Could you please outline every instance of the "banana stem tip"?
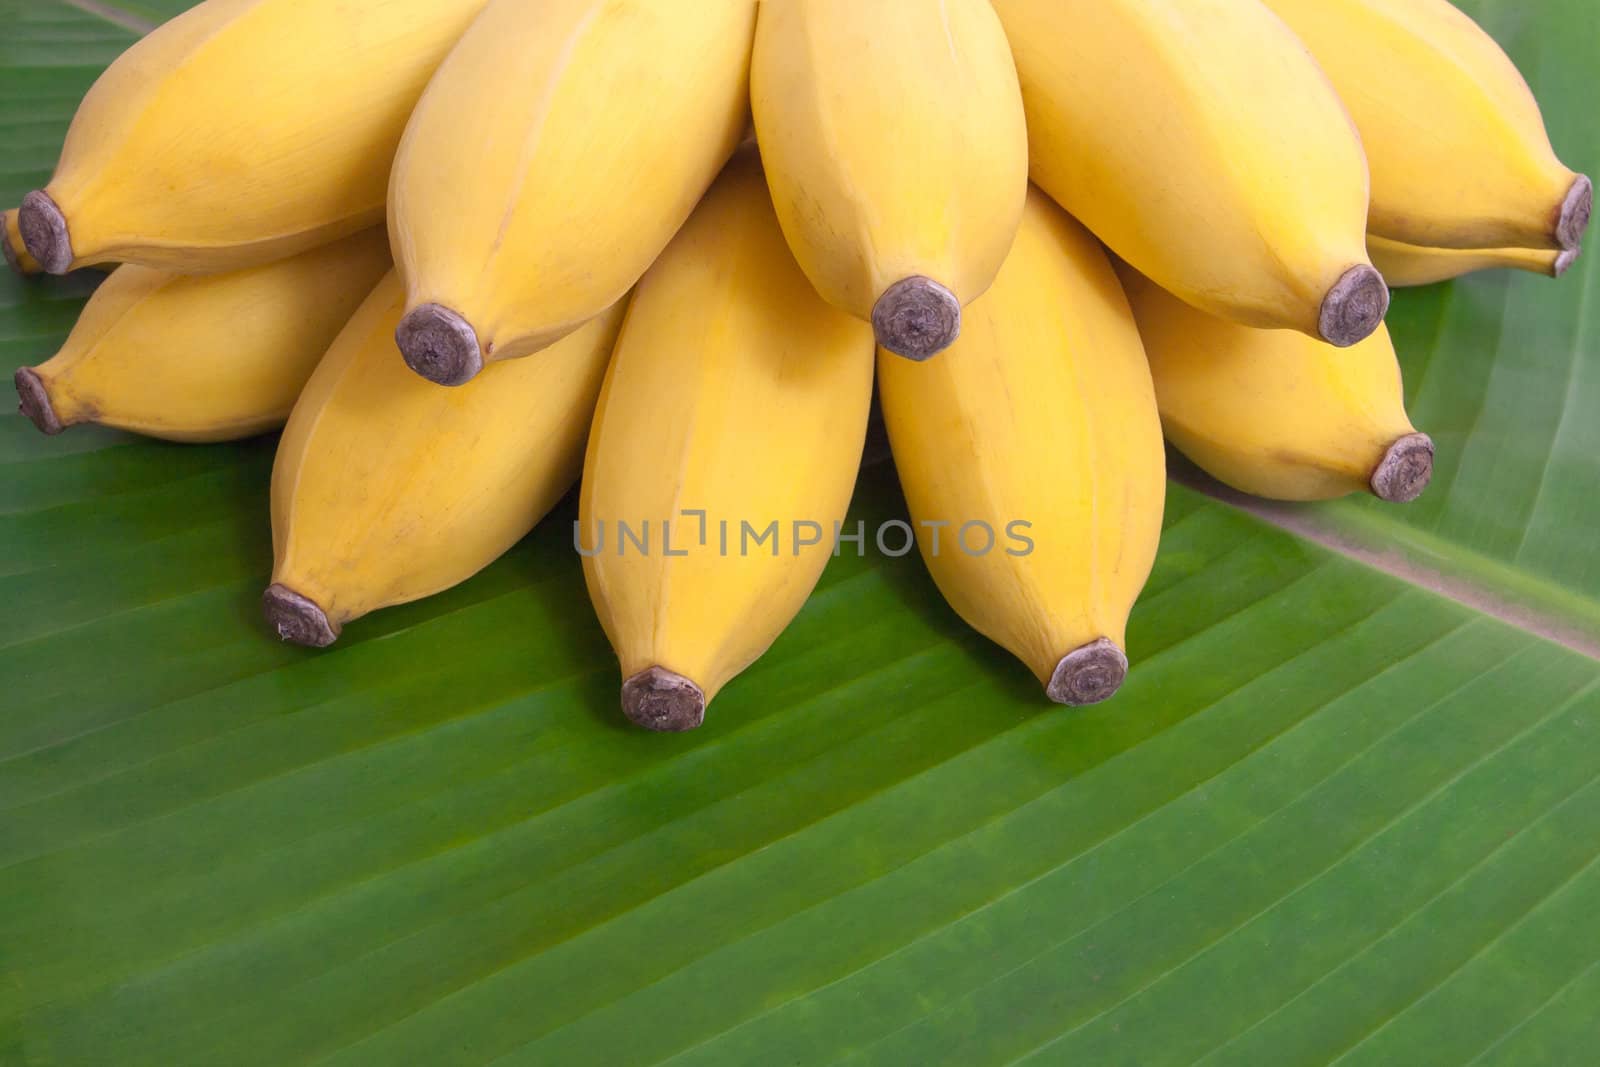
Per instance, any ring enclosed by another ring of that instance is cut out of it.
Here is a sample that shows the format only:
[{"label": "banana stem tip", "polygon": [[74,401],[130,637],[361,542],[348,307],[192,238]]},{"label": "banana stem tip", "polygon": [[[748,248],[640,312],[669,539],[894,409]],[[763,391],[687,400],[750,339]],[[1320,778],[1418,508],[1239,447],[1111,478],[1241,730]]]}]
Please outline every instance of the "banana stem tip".
[{"label": "banana stem tip", "polygon": [[1587,176],[1579,175],[1574,181],[1562,205],[1557,219],[1556,238],[1562,249],[1575,250],[1580,247],[1591,219],[1593,207],[1593,183]]},{"label": "banana stem tip", "polygon": [[24,197],[18,215],[18,225],[25,248],[46,272],[57,275],[66,274],[69,270],[75,257],[66,218],[54,200],[44,190],[35,190]]},{"label": "banana stem tip", "polygon": [[423,378],[444,386],[461,386],[472,380],[484,369],[478,335],[466,319],[456,312],[437,304],[420,305],[405,315],[396,331],[396,342],[410,368]]},{"label": "banana stem tip", "polygon": [[657,732],[684,732],[700,727],[704,720],[706,701],[703,691],[689,679],[660,667],[652,667],[625,680],[622,689],[622,707],[628,719],[640,727]]},{"label": "banana stem tip", "polygon": [[330,620],[323,609],[310,599],[281,584],[274,583],[263,593],[262,604],[265,617],[281,639],[287,642],[318,648],[330,646],[339,638],[340,628]]},{"label": "banana stem tip", "polygon": [[1552,271],[1552,276],[1559,279],[1566,274],[1576,262],[1581,254],[1578,248],[1563,250],[1556,259]]},{"label": "banana stem tip", "polygon": [[1121,687],[1127,676],[1129,664],[1126,654],[1112,641],[1101,638],[1068,654],[1060,660],[1046,688],[1047,694],[1056,703],[1071,706],[1085,706],[1100,703],[1112,697]]},{"label": "banana stem tip", "polygon": [[1326,295],[1320,311],[1319,332],[1325,342],[1340,348],[1352,346],[1372,335],[1382,322],[1389,308],[1390,292],[1380,273],[1372,266],[1363,264],[1346,271]]},{"label": "banana stem tip", "polygon": [[961,332],[962,308],[960,301],[947,287],[929,278],[916,276],[901,280],[887,289],[877,302],[872,313],[872,323],[878,344],[893,353],[915,361],[925,361],[954,344]]},{"label": "banana stem tip", "polygon": [[1435,445],[1427,434],[1415,433],[1401,438],[1388,449],[1372,476],[1371,489],[1377,497],[1390,503],[1408,503],[1420,497],[1431,481],[1435,456]]},{"label": "banana stem tip", "polygon": [[24,367],[15,372],[14,381],[20,403],[20,411],[45,435],[61,434],[64,428],[54,409],[42,381],[34,370]]}]

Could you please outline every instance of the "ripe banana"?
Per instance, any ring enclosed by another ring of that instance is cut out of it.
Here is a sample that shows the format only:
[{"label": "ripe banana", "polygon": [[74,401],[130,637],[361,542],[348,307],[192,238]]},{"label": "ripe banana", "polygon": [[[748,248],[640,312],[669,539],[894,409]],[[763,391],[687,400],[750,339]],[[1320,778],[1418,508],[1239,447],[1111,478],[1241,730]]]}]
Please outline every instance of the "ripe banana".
[{"label": "ripe banana", "polygon": [[1100,246],[1084,229],[1038,192],[1031,192],[1017,242],[991,290],[969,307],[963,337],[936,361],[918,364],[884,355],[878,359],[881,400],[893,452],[926,563],[950,605],[976,629],[1009,650],[1036,672],[1051,700],[1070,705],[1093,704],[1113,696],[1128,672],[1124,633],[1129,613],[1150,572],[1160,535],[1165,499],[1165,461],[1155,398],[1140,339],[1119,284]]},{"label": "ripe banana", "polygon": [[813,286],[829,303],[873,324],[880,345],[909,358],[926,360],[959,336],[962,307],[989,289],[1015,237],[1027,191],[1027,133],[1016,71],[1003,30],[987,0],[786,0],[762,6],[752,64],[751,91],[755,122],[771,191],[788,243]]},{"label": "ripe banana", "polygon": [[1563,165],[1554,153],[1536,100],[1510,59],[1489,35],[1446,0],[1265,0],[1308,46],[1346,102],[1361,132],[1372,172],[1371,232],[1421,246],[1471,248],[1578,248],[1592,212],[1592,182]]},{"label": "ripe banana", "polygon": [[1416,431],[1405,412],[1400,368],[1386,327],[1344,352],[1292,332],[1254,330],[1199,312],[1126,268],[1121,272],[1147,351],[1165,433],[1174,446],[1213,477],[1243,492],[1274,499],[1297,501],[1324,500],[1366,490],[1389,502],[1404,503],[1419,497],[1431,479],[1434,455],[1433,441]]},{"label": "ripe banana", "polygon": [[1252,0],[993,0],[1013,45],[1027,112],[1033,180],[1124,259],[1193,305],[1251,326],[1296,329],[1340,346],[1353,344],[1371,333],[1388,310],[1388,290],[1364,251],[1369,184],[1362,148],[1351,119],[1316,64],[1280,20]]},{"label": "ripe banana", "polygon": [[94,84],[74,116],[56,172],[46,189],[27,195],[20,224],[28,248],[48,271],[59,274],[97,260],[121,260],[194,274],[243,268],[309,249],[382,222],[389,171],[405,123],[435,68],[485,0],[206,0],[134,44]]},{"label": "ripe banana", "polygon": [[478,374],[485,362],[525,357],[553,343],[620,299],[658,256],[741,140],[748,122],[748,76],[757,0],[493,0],[440,70],[417,109],[396,160],[389,213],[398,266],[407,286],[407,314],[396,337],[408,363],[421,375],[441,384],[458,385]]},{"label": "ripe banana", "polygon": [[334,643],[345,623],[380,608],[423,598],[466,580],[512,547],[567,491],[579,472],[584,440],[622,313],[622,303],[601,315],[536,361],[496,368],[470,390],[441,390],[417,378],[393,355],[393,333],[404,309],[404,289],[393,273],[379,284],[332,345],[297,403],[280,444],[272,480],[272,516],[276,565],[263,601],[266,617],[284,640],[319,647]]},{"label": "ripe banana", "polygon": [[621,663],[623,709],[634,723],[657,731],[681,731],[700,726],[707,704],[725,684],[764,652],[801,608],[825,567],[858,472],[872,390],[873,340],[867,325],[825,304],[812,289],[787,249],[756,157],[747,152],[735,160],[638,288],[601,399],[585,465],[578,537],[591,599]]},{"label": "ripe banana", "polygon": [[41,270],[39,263],[26,249],[22,241],[18,219],[18,212],[14,209],[0,214],[0,250],[10,268],[17,274],[25,277],[39,274]]},{"label": "ripe banana", "polygon": [[15,380],[23,411],[40,430],[51,435],[77,423],[97,423],[174,441],[208,442],[238,439],[281,426],[324,352],[376,281],[390,269],[389,241],[380,226],[365,232],[266,266],[218,275],[186,276],[131,264],[119,268],[96,290],[61,351],[46,363],[17,371]]},{"label": "ripe banana", "polygon": [[1368,249],[1373,262],[1391,287],[1421,286],[1456,278],[1477,271],[1501,268],[1521,270],[1559,278],[1572,266],[1580,253],[1574,249],[1562,250],[1509,248],[1491,249],[1447,249],[1416,246],[1369,234]]}]

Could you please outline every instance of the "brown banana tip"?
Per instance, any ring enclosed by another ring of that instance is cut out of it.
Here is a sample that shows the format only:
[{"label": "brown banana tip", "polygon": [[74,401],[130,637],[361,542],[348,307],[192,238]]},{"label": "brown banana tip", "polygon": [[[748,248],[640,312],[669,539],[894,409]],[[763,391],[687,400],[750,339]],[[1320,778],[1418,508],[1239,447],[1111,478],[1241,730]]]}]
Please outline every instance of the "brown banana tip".
[{"label": "brown banana tip", "polygon": [[1563,249],[1574,250],[1580,247],[1591,219],[1593,206],[1593,185],[1591,179],[1580,174],[1572,184],[1558,214],[1556,229],[1556,239]]},{"label": "brown banana tip", "polygon": [[19,210],[18,225],[25,248],[46,272],[57,275],[69,272],[75,257],[66,218],[52,198],[43,190],[36,190],[25,195]]},{"label": "brown banana tip", "polygon": [[1568,249],[1561,252],[1556,259],[1552,269],[1552,276],[1559,279],[1566,274],[1576,262],[1580,255],[1580,249]]},{"label": "brown banana tip", "polygon": [[472,380],[484,369],[477,333],[463,316],[438,304],[423,304],[405,315],[396,330],[396,341],[409,367],[423,378],[444,386],[461,386]]},{"label": "brown banana tip", "polygon": [[925,361],[954,344],[961,332],[962,308],[960,301],[948,288],[929,278],[916,276],[899,281],[886,290],[876,304],[872,314],[872,325],[879,345],[891,352],[914,361]]},{"label": "brown banana tip", "polygon": [[1378,498],[1391,503],[1408,503],[1419,498],[1431,481],[1435,456],[1435,445],[1426,434],[1414,433],[1398,439],[1386,452],[1371,478],[1371,489]]},{"label": "brown banana tip", "polygon": [[329,619],[323,609],[310,599],[281,584],[272,584],[263,595],[262,601],[264,616],[283,641],[320,649],[332,645],[339,637],[340,627]]},{"label": "brown banana tip", "polygon": [[1109,699],[1120,689],[1128,674],[1129,662],[1124,651],[1108,639],[1101,638],[1068,654],[1060,660],[1046,688],[1047,695],[1054,702],[1070,706],[1083,706],[1097,704]]},{"label": "brown banana tip", "polygon": [[689,679],[660,667],[652,667],[625,680],[622,689],[622,707],[628,719],[640,727],[657,732],[685,732],[700,727],[704,720],[706,701],[703,691]]},{"label": "brown banana tip", "polygon": [[43,434],[52,435],[61,433],[65,427],[57,415],[42,381],[33,369],[24,367],[15,372],[14,381],[20,403],[20,410]]},{"label": "brown banana tip", "polygon": [[1382,276],[1372,266],[1363,264],[1348,270],[1326,295],[1320,311],[1319,332],[1324,341],[1337,347],[1350,347],[1372,335],[1383,321],[1390,305],[1390,292]]}]

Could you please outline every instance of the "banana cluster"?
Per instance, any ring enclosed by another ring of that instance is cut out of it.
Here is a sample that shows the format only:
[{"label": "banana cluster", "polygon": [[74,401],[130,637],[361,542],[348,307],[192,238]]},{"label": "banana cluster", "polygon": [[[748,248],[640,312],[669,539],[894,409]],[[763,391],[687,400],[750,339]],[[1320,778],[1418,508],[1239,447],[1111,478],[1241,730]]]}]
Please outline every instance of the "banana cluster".
[{"label": "banana cluster", "polygon": [[1033,670],[1049,699],[1072,706],[1107,700],[1127,677],[1126,624],[1156,557],[1165,496],[1166,441],[1222,483],[1263,497],[1308,502],[1359,492],[1406,503],[1428,485],[1435,447],[1407,418],[1397,357],[1383,324],[1391,289],[1503,266],[1559,277],[1575,260],[1592,209],[1592,184],[1557,160],[1531,92],[1499,46],[1445,0],[219,0],[207,0],[137,43],[95,83],[75,116],[52,180],[0,219],[0,248],[22,274],[113,265],[59,355],[15,374],[23,412],[48,434],[88,421],[177,441],[222,441],[282,428],[271,488],[275,563],[264,614],[283,640],[326,647],[362,615],[449,589],[494,561],[580,485],[575,541],[595,611],[620,660],[624,712],[654,731],[696,728],[719,690],[763,654],[801,609],[830,557],[873,536],[845,523],[876,393],[910,513],[906,529],[954,611]]}]

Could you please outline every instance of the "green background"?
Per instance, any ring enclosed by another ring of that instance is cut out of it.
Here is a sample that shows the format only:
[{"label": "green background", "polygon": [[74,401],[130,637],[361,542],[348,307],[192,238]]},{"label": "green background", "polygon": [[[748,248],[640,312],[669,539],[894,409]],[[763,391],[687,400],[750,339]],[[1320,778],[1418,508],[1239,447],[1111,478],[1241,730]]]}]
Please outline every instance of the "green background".
[{"label": "green background", "polygon": [[[1440,446],[1432,492],[1404,510],[1357,500],[1314,508],[1262,507],[1175,485],[1162,553],[1128,639],[1135,673],[1115,702],[1071,713],[1044,704],[1029,673],[956,621],[914,559],[841,558],[776,649],[719,698],[704,729],[686,736],[647,736],[620,723],[614,661],[588,607],[564,512],[484,575],[448,594],[355,623],[327,653],[280,646],[264,631],[255,604],[271,565],[266,492],[273,442],[187,449],[85,428],[48,440],[17,416],[0,420],[0,1065],[575,1064],[1396,1064],[1567,1065],[1593,1061],[1600,1034],[1600,490],[1600,274],[1587,258],[1562,282],[1496,274],[1399,296],[1392,318],[1415,420]],[[0,203],[43,184],[77,99],[139,24],[189,6],[180,0],[70,6],[61,0],[0,0]],[[1475,0],[1464,5],[1507,45],[1542,99],[1557,148],[1573,167],[1600,172],[1600,121],[1593,76],[1600,24],[1591,0]],[[0,371],[43,360],[61,342],[88,288],[82,279],[24,282],[0,278]],[[865,468],[857,517],[903,513],[888,464]]]}]

